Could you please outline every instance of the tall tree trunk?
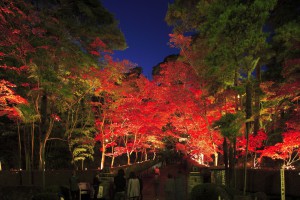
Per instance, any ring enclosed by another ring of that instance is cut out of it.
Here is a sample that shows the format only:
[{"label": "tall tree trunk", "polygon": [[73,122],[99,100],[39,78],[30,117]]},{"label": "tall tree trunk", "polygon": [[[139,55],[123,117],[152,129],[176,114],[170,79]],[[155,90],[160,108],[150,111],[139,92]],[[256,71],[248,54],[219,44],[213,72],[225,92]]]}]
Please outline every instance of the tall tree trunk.
[{"label": "tall tree trunk", "polygon": [[229,187],[233,187],[234,183],[233,185],[234,177],[233,179],[234,171],[234,147],[233,142],[230,141],[229,152],[229,171],[228,169],[229,173],[228,172],[229,176]]},{"label": "tall tree trunk", "polygon": [[114,165],[115,158],[114,151],[114,146],[112,146],[112,156],[111,165],[109,166],[113,167]]},{"label": "tall tree trunk", "polygon": [[261,75],[261,68],[258,64],[256,67],[256,76],[255,93],[255,100],[254,98],[255,103],[255,107],[254,112],[255,110],[254,117],[254,129],[253,131],[255,136],[260,128],[260,89]]},{"label": "tall tree trunk", "polygon": [[138,159],[138,151],[135,151],[135,161],[133,162],[137,163]]},{"label": "tall tree trunk", "polygon": [[40,142],[39,153],[39,170],[44,170],[45,146],[46,131],[47,109],[47,103],[48,103],[47,99],[47,95],[48,94],[44,93],[41,99],[41,106],[40,113],[41,119],[39,125],[39,138]]},{"label": "tall tree trunk", "polygon": [[214,166],[218,166],[218,152],[215,152],[214,155]]},{"label": "tall tree trunk", "polygon": [[100,168],[101,170],[104,169],[105,160],[106,156],[105,157],[106,151],[106,146],[104,143],[102,146],[102,150],[101,161]]},{"label": "tall tree trunk", "polygon": [[154,154],[153,159],[154,161],[156,157],[156,152],[152,153]]},{"label": "tall tree trunk", "polygon": [[224,137],[223,144],[223,154],[224,158],[225,172],[225,176],[226,182],[225,180],[227,187],[229,183],[229,172],[228,168],[229,170],[228,165],[228,147],[226,137]]},{"label": "tall tree trunk", "polygon": [[248,153],[249,139],[249,135],[251,127],[251,122],[249,122],[250,119],[252,115],[252,85],[250,81],[251,80],[247,80],[246,87],[246,128],[245,132],[246,144],[246,151],[244,165],[244,185],[243,192],[244,196],[246,194],[247,182],[247,169]]},{"label": "tall tree trunk", "polygon": [[32,122],[31,137],[31,169],[35,168],[34,167],[34,146],[35,132],[34,134],[35,130],[35,124],[36,123]]},{"label": "tall tree trunk", "polygon": [[147,149],[146,148],[144,152],[145,154],[145,161],[149,160],[148,159]]},{"label": "tall tree trunk", "polygon": [[130,152],[127,150],[126,154],[127,152],[127,164],[130,165],[131,164],[130,159]]},{"label": "tall tree trunk", "polygon": [[233,172],[233,187],[236,188],[236,168],[235,166],[237,162],[237,157],[236,142],[236,138],[234,138],[233,145],[234,145],[233,152],[233,167],[234,165]]},{"label": "tall tree trunk", "polygon": [[20,125],[19,120],[17,120],[17,125],[18,139],[19,153],[19,167],[18,165],[19,169],[22,169],[22,151],[21,140]]},{"label": "tall tree trunk", "polygon": [[29,136],[30,137],[28,133],[26,138],[26,126],[24,126],[23,132],[24,130],[23,137],[24,147],[25,163],[25,167],[26,171],[30,171],[31,164],[30,160],[30,156],[31,154],[29,146],[30,144],[30,140]]}]

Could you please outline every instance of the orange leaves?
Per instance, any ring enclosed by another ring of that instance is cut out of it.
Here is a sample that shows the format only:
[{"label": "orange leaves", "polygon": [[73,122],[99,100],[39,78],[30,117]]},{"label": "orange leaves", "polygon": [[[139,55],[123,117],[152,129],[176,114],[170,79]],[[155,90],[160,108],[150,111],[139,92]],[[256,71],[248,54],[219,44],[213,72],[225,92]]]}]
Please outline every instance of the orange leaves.
[{"label": "orange leaves", "polygon": [[187,37],[181,34],[169,34],[170,38],[170,46],[172,47],[185,49],[189,47],[192,40],[191,37]]},{"label": "orange leaves", "polygon": [[25,99],[20,96],[15,94],[15,92],[10,88],[12,87],[16,87],[15,85],[9,82],[4,80],[0,80],[0,116],[6,115],[10,118],[12,119],[20,116],[20,114],[17,108],[13,107],[16,106],[18,104],[26,104],[27,102]]}]

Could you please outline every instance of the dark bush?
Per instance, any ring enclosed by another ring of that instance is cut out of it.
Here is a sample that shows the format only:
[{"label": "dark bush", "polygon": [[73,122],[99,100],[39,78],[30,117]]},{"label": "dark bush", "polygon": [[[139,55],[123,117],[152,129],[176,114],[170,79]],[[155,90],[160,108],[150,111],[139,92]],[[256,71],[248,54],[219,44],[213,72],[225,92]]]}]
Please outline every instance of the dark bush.
[{"label": "dark bush", "polygon": [[218,200],[219,195],[220,196],[222,200],[229,200],[231,199],[224,188],[215,184],[209,183],[205,183],[203,184],[197,185],[192,189],[191,194],[191,200],[199,200],[203,199],[208,200]]},{"label": "dark bush", "polygon": [[244,193],[241,191],[237,190],[233,188],[227,187],[222,185],[221,187],[225,190],[230,198],[231,199],[235,199],[233,198],[237,195],[241,195]]},{"label": "dark bush", "polygon": [[262,192],[258,192],[254,193],[254,198],[257,200],[268,200],[268,198],[266,194]]},{"label": "dark bush", "polygon": [[33,186],[9,186],[5,187],[1,187],[0,190],[0,199],[3,200],[31,200],[32,196],[41,192],[42,190],[42,188],[41,187]]},{"label": "dark bush", "polygon": [[32,200],[59,200],[59,196],[55,193],[41,193],[34,195],[32,198]]},{"label": "dark bush", "polygon": [[53,193],[61,196],[64,197],[65,200],[69,200],[70,199],[70,195],[69,188],[68,186],[63,186],[54,185],[46,187],[44,192],[47,193]]}]

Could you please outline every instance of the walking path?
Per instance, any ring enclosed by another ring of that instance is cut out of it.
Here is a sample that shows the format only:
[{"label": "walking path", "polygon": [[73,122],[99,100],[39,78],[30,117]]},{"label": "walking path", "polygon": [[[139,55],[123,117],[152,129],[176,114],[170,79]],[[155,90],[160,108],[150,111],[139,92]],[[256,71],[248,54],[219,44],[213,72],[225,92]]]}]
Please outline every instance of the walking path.
[{"label": "walking path", "polygon": [[[171,164],[173,165],[168,165],[160,168],[160,177],[159,194],[158,199],[161,200],[165,200],[164,188],[165,182],[166,182],[168,173],[172,174],[174,178],[176,175],[177,177],[178,170],[181,169],[183,174],[185,174],[185,171],[183,171],[179,164]],[[143,200],[156,200],[154,190],[154,174],[150,174],[149,177],[144,177],[143,180]],[[185,186],[187,180],[185,175]],[[184,200],[186,199],[181,199]]]}]

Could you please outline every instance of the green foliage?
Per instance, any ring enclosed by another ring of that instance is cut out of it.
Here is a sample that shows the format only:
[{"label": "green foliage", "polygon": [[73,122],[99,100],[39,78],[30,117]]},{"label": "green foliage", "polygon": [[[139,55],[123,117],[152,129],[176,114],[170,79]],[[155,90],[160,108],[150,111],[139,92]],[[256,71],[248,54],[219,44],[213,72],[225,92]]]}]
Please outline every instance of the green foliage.
[{"label": "green foliage", "polygon": [[235,114],[229,113],[227,113],[221,117],[221,119],[215,122],[214,125],[214,126],[218,126],[221,131],[221,134],[225,137],[226,137],[231,141],[233,141],[236,137],[240,135],[240,130],[244,122],[244,114],[240,112],[239,112]]},{"label": "green foliage", "polygon": [[18,105],[19,110],[20,108],[21,114],[22,112],[21,118],[24,123],[31,123],[36,121],[41,118],[40,117],[37,113],[36,115],[36,113],[32,107],[32,105],[28,104],[29,105],[23,104],[19,104],[21,105]]},{"label": "green foliage", "polygon": [[57,140],[52,140],[48,142],[47,147],[46,164],[46,168],[49,169],[69,169],[73,166],[71,164],[72,159],[72,155],[70,153],[67,145],[66,142]]},{"label": "green foliage", "polygon": [[176,0],[173,4],[169,4],[167,13],[165,19],[169,26],[170,25],[174,26],[175,31],[182,32],[187,32],[196,30],[198,25],[203,19],[201,15],[195,9],[199,1],[200,0],[188,0],[190,1],[182,0]]},{"label": "green foliage", "polygon": [[94,153],[93,146],[87,145],[77,145],[79,146],[75,147],[73,151],[74,161],[85,161],[83,160],[87,159],[93,160],[93,155]]},{"label": "green foliage", "polygon": [[73,161],[74,162],[81,161],[82,165],[82,169],[83,167],[83,163],[86,159],[93,160],[94,160],[94,156],[93,158],[94,153],[94,149],[95,143],[93,135],[94,131],[94,129],[93,128],[87,129],[82,128],[78,128],[78,129],[73,130],[72,138],[69,145],[70,145],[72,149]]},{"label": "green foliage", "polygon": [[54,6],[59,9],[52,9],[51,11],[53,15],[58,17],[61,21],[63,31],[67,31],[68,36],[72,36],[73,40],[75,40],[81,43],[81,47],[86,48],[89,43],[96,37],[100,37],[111,49],[115,49],[120,50],[126,48],[126,44],[125,39],[123,33],[119,30],[117,21],[115,20],[113,15],[106,9],[103,6],[100,1],[94,0],[79,1],[63,0],[65,1],[58,2],[44,3],[44,7],[46,12],[50,12],[48,8]]}]

